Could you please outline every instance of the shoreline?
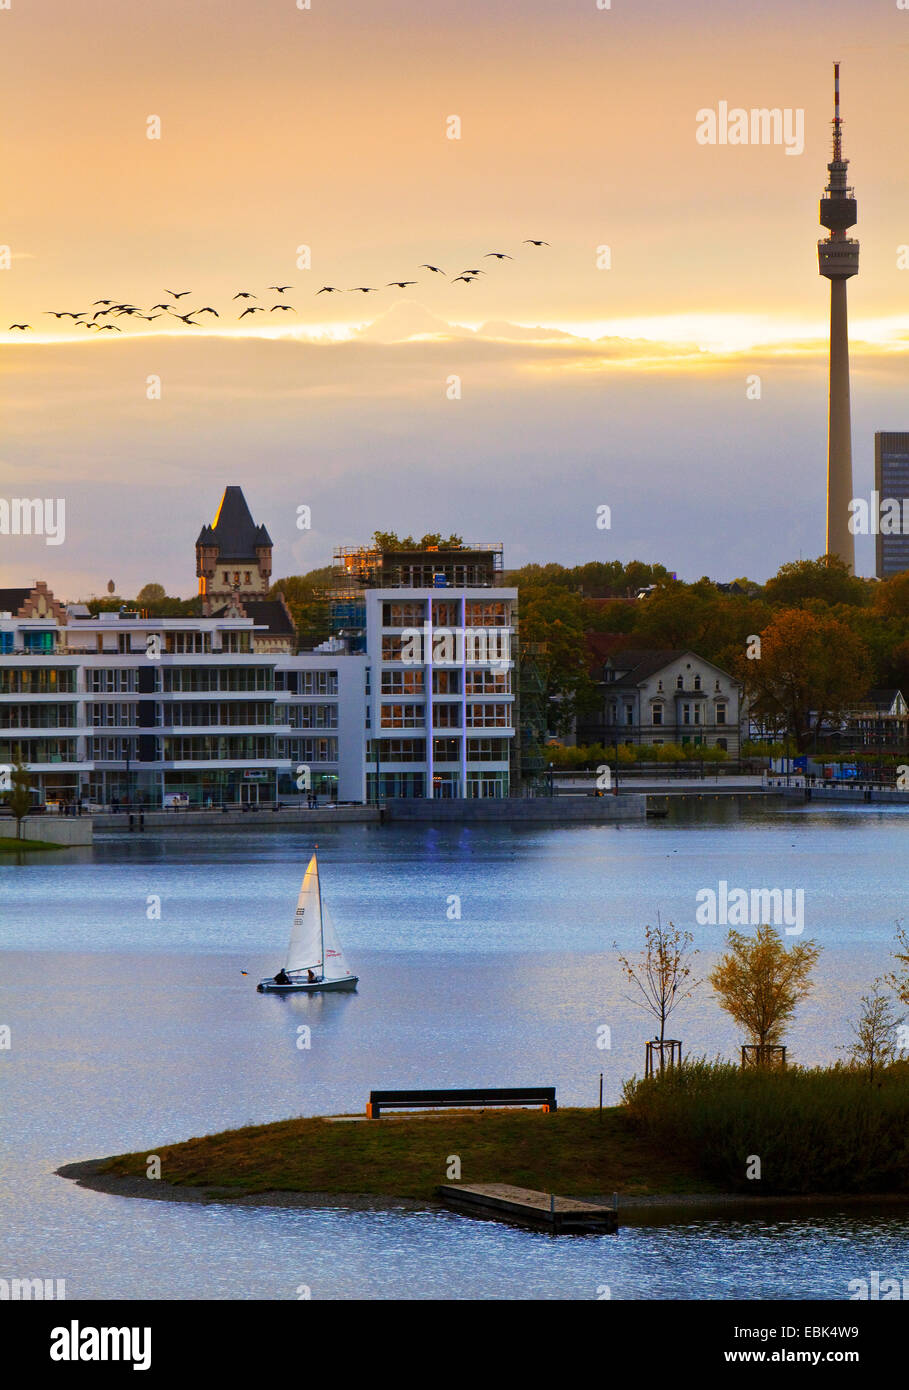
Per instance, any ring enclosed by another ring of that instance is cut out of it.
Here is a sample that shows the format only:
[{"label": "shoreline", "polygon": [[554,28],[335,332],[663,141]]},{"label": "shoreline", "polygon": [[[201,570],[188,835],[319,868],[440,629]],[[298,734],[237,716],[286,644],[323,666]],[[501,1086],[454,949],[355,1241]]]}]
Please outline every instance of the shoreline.
[{"label": "shoreline", "polygon": [[[75,1182],[78,1186],[115,1196],[148,1200],[255,1207],[279,1207],[308,1210],[389,1211],[443,1213],[447,1208],[438,1200],[379,1194],[310,1192],[282,1189],[253,1192],[231,1187],[178,1185],[159,1179],[106,1173],[102,1171],[116,1156],[62,1164],[54,1174]],[[638,1224],[633,1217],[645,1218],[639,1224],[661,1224],[657,1218],[664,1217],[663,1224],[677,1224],[667,1216],[677,1213],[705,1219],[727,1212],[730,1217],[774,1209],[808,1212],[836,1207],[850,1211],[871,1208],[909,1210],[909,1193],[813,1194],[749,1195],[733,1193],[710,1192],[636,1195],[618,1195],[618,1211],[626,1217],[625,1224]],[[613,1194],[599,1194],[583,1199],[611,1206]]]}]

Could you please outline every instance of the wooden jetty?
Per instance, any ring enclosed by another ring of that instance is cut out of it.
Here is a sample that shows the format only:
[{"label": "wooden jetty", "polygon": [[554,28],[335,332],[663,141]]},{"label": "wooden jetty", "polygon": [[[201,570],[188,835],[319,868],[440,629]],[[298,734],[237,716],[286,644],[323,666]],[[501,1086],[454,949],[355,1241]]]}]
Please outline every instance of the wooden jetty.
[{"label": "wooden jetty", "polygon": [[618,1214],[615,1209],[587,1202],[500,1183],[448,1184],[437,1187],[437,1193],[444,1204],[460,1212],[499,1220],[553,1233],[615,1233],[618,1229]]}]

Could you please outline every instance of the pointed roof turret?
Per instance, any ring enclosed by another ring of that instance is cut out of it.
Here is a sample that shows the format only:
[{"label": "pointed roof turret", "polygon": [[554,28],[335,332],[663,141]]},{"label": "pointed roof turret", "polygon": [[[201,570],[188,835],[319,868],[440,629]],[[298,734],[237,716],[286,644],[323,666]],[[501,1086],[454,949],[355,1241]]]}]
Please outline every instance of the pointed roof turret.
[{"label": "pointed roof turret", "polygon": [[220,558],[226,561],[256,561],[256,547],[269,547],[273,544],[265,525],[256,526],[240,486],[231,485],[226,487],[212,525],[202,527],[196,545],[214,545],[218,547]]}]

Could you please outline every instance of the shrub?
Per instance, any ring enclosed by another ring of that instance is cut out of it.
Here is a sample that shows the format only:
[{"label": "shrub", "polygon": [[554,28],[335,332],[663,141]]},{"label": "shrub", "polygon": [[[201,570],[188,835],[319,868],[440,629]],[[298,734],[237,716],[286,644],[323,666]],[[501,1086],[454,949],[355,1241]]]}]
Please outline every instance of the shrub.
[{"label": "shrub", "polygon": [[[732,1190],[754,1193],[815,1193],[907,1191],[909,1182],[909,1064],[900,1061],[880,1071],[877,1084],[869,1086],[866,1074],[840,1065],[830,1068],[746,1069],[701,1058],[643,1080],[634,1078],[624,1086],[624,1101],[631,1126],[667,1150],[684,1154],[699,1165],[706,1176]],[[761,1159],[761,1182],[746,1178],[746,1163],[753,1154]]]}]

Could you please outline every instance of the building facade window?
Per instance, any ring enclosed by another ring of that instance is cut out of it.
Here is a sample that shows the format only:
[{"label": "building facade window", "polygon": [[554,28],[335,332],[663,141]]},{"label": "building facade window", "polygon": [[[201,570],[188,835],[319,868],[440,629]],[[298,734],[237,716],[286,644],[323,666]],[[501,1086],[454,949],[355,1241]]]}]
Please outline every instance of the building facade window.
[{"label": "building facade window", "polygon": [[424,709],[422,705],[416,704],[383,704],[381,708],[381,727],[386,728],[410,728],[423,727],[425,720]]},{"label": "building facade window", "polygon": [[415,669],[403,670],[382,670],[381,675],[381,694],[424,694],[424,669]]},{"label": "building facade window", "polygon": [[467,714],[466,719],[467,727],[480,727],[487,728],[491,727],[506,728],[511,727],[510,706],[506,704],[472,704],[467,706]]},{"label": "building facade window", "polygon": [[424,762],[426,758],[426,739],[383,739],[369,741],[367,752],[367,761],[374,764],[376,760],[376,750],[378,746],[380,763]]}]

